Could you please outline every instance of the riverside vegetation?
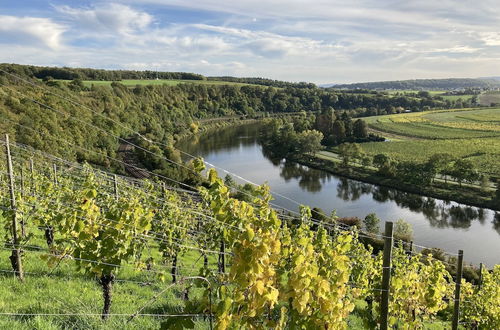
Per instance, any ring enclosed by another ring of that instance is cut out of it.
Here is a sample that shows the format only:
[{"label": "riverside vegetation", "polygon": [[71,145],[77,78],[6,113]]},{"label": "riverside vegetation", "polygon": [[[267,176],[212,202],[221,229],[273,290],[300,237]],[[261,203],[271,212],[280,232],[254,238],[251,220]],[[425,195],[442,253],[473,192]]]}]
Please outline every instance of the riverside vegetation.
[{"label": "riverside vegetation", "polygon": [[[497,209],[499,204],[499,169],[497,165],[500,158],[498,141],[499,127],[496,119],[500,113],[497,109],[463,109],[459,110],[439,110],[427,112],[381,116],[352,120],[347,112],[326,111],[316,116],[312,114],[291,118],[271,119],[265,126],[261,137],[264,148],[279,157],[287,157],[312,166],[365,181],[396,187],[411,192]],[[385,139],[378,136],[389,132],[393,142],[375,142]],[[320,151],[326,147],[327,151]]]}]

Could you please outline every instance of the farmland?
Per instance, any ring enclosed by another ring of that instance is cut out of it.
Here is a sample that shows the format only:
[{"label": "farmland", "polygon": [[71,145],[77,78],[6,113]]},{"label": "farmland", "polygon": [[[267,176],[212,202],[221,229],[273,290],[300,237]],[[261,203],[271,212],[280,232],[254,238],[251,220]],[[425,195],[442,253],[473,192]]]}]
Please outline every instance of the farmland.
[{"label": "farmland", "polygon": [[[124,80],[116,81],[117,82],[126,86],[147,85],[164,85],[175,86],[179,84],[189,84],[212,85],[220,85],[243,86],[251,85],[244,83],[221,81],[211,80],[188,80],[166,79],[131,79],[129,80]],[[89,87],[93,85],[100,86],[110,86],[114,81],[104,80],[86,80],[82,82],[85,86]],[[57,80],[64,82],[71,82],[68,80]]]},{"label": "farmland", "polygon": [[434,154],[446,152],[473,161],[482,171],[496,175],[500,174],[500,169],[498,165],[500,158],[500,109],[467,109],[440,111],[423,112],[365,118],[370,128],[382,135],[388,133],[390,142],[375,142],[363,144],[363,148],[367,153],[372,155],[380,153],[384,153],[395,159],[402,160],[424,161]]},{"label": "farmland", "polygon": [[490,106],[491,104],[495,104],[500,103],[500,92],[498,91],[489,91],[484,93],[479,96],[479,102],[481,105]]}]

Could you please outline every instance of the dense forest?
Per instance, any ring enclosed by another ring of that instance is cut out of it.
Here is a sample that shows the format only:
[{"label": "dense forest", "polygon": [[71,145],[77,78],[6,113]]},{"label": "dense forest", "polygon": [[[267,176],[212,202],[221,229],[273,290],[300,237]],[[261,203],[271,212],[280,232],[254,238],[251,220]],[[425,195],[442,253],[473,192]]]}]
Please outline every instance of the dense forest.
[{"label": "dense forest", "polygon": [[421,79],[411,80],[391,81],[371,82],[347,84],[337,84],[330,87],[336,89],[367,89],[371,90],[375,89],[386,90],[448,90],[474,88],[490,88],[499,87],[500,83],[492,79],[485,79],[477,78],[479,79],[463,78],[448,78],[446,79]]}]

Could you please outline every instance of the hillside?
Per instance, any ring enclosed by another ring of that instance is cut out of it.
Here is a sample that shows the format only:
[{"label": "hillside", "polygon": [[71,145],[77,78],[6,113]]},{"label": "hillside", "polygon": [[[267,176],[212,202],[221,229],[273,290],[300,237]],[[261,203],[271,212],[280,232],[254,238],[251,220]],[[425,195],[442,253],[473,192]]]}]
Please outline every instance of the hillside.
[{"label": "hillside", "polygon": [[481,88],[492,88],[500,86],[500,82],[494,79],[480,78],[476,79],[468,78],[448,78],[444,79],[420,79],[412,80],[390,81],[370,82],[346,84],[335,84],[330,86],[331,88],[338,89],[358,89],[381,90],[451,90],[458,89]]}]

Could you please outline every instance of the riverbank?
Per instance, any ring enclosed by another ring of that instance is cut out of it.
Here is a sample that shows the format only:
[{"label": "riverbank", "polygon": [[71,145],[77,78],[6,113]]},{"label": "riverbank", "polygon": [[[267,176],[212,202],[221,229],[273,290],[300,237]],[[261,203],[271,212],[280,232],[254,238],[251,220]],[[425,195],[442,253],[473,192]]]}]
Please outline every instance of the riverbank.
[{"label": "riverbank", "polygon": [[500,211],[500,202],[496,201],[491,198],[491,193],[474,187],[466,186],[459,187],[439,182],[435,182],[430,185],[425,187],[409,184],[393,179],[378,175],[376,171],[363,167],[350,166],[346,168],[341,166],[340,162],[336,162],[331,160],[322,159],[316,156],[301,155],[301,156],[288,157],[287,159],[309,167],[324,171],[333,174],[363,182],[374,184],[418,195],[451,201],[472,206]]}]

